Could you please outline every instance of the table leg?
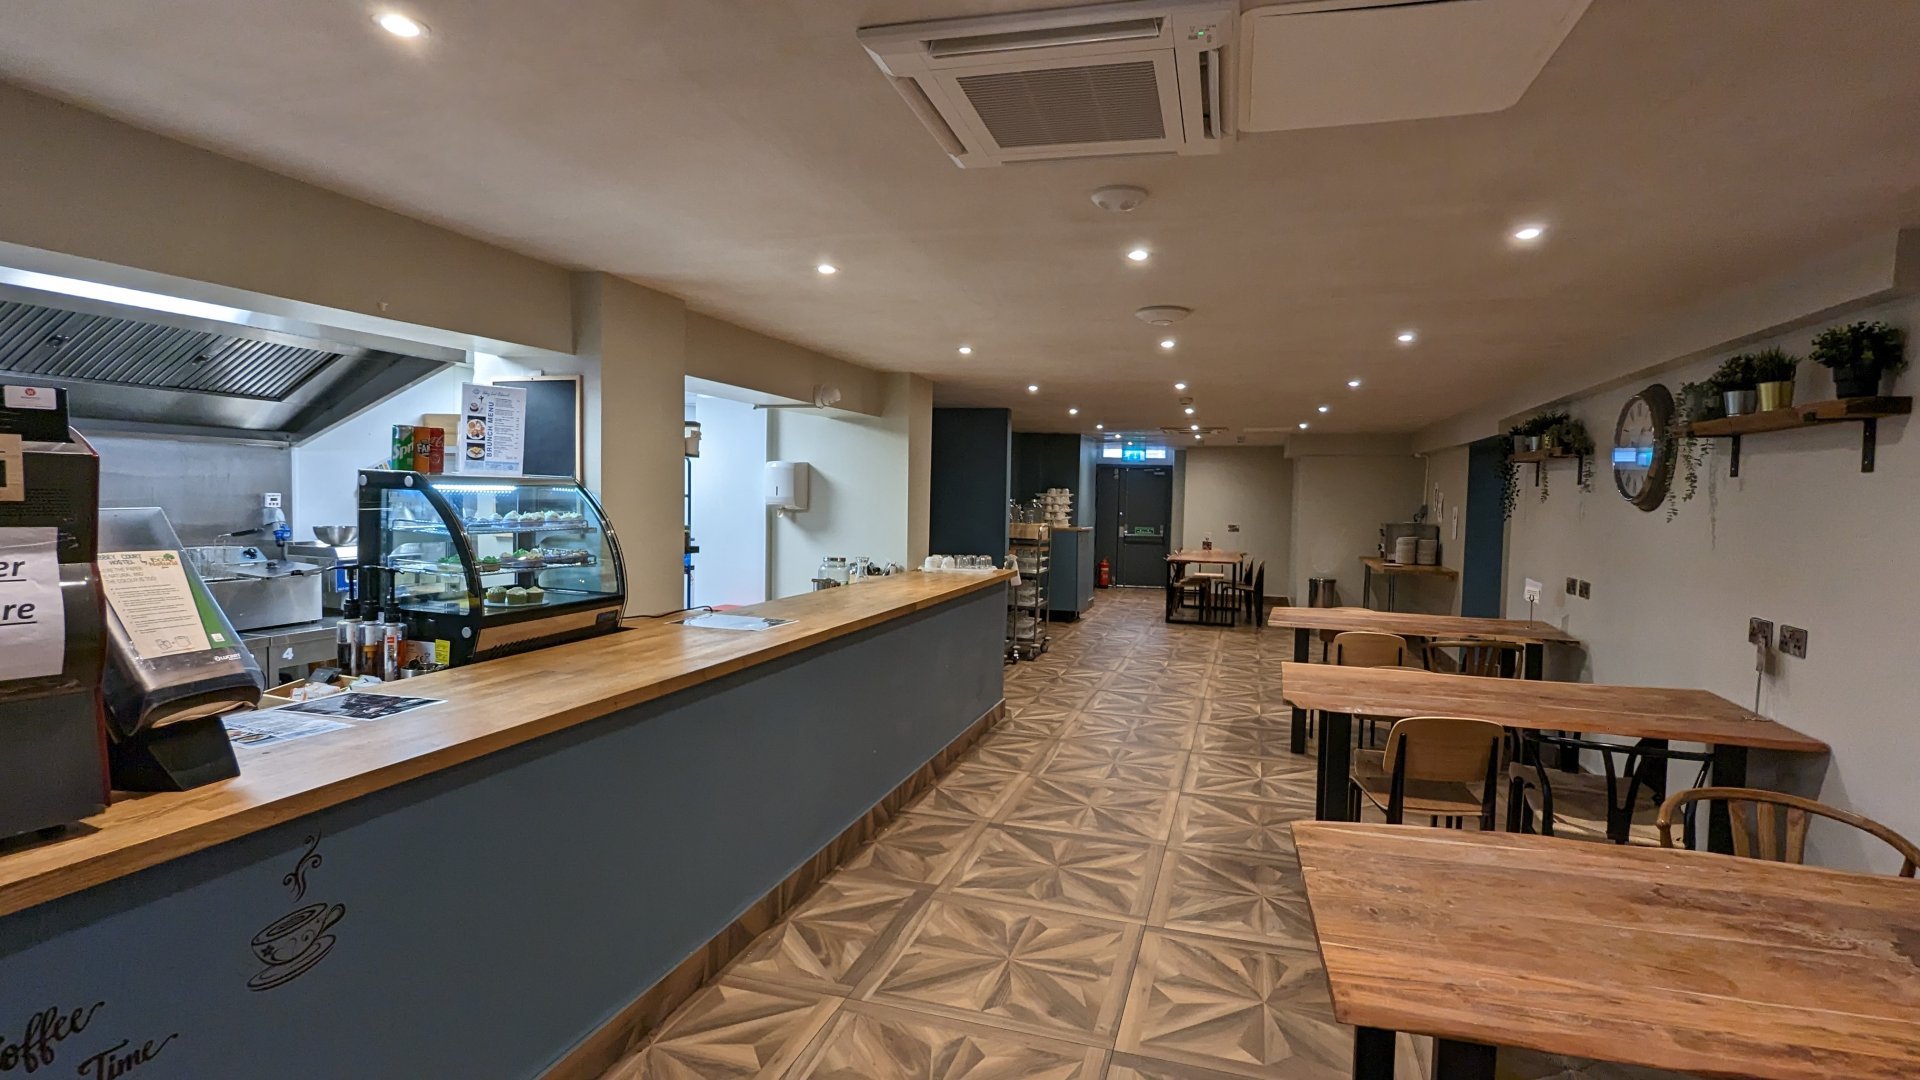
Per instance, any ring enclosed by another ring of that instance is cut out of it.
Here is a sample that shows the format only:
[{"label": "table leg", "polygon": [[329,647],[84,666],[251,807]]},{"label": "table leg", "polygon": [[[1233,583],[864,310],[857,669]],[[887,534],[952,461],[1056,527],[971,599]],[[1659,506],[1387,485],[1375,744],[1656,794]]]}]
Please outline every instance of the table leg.
[{"label": "table leg", "polygon": [[[1714,786],[1743,787],[1747,785],[1747,748],[1741,746],[1715,745],[1712,752],[1711,782]],[[1710,803],[1708,826],[1708,851],[1730,855],[1733,851],[1731,824],[1727,803],[1719,799]]]},{"label": "table leg", "polygon": [[1537,681],[1543,678],[1544,654],[1544,644],[1537,642],[1525,643],[1524,650],[1525,660],[1524,679]]},{"label": "table leg", "polygon": [[1344,712],[1321,711],[1317,752],[1316,816],[1320,821],[1348,821],[1348,786],[1350,779],[1352,744],[1352,715]]},{"label": "table leg", "polygon": [[1352,1073],[1353,1080],[1393,1080],[1395,1065],[1395,1032],[1385,1029],[1365,1027],[1356,1027]]},{"label": "table leg", "polygon": [[[1290,739],[1290,749],[1293,754],[1299,755],[1306,753],[1306,710],[1296,706],[1292,708]],[[1294,661],[1298,663],[1307,663],[1309,649],[1310,631],[1304,628],[1296,628],[1294,632]]]},{"label": "table leg", "polygon": [[1447,1039],[1436,1039],[1433,1080],[1494,1080],[1498,1048],[1490,1045]]},{"label": "table leg", "polygon": [[1387,611],[1392,612],[1397,610],[1397,585],[1398,575],[1390,573],[1386,575]]},{"label": "table leg", "polygon": [[1363,602],[1369,609],[1373,608],[1373,596],[1371,589],[1372,568],[1363,564],[1363,577],[1362,592]]}]

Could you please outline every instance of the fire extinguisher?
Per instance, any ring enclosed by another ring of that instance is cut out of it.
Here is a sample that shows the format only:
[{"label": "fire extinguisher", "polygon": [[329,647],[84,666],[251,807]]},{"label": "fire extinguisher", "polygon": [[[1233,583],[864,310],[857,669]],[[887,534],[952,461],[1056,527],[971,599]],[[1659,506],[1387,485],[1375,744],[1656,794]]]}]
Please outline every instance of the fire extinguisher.
[{"label": "fire extinguisher", "polygon": [[1111,587],[1111,571],[1109,561],[1103,557],[1097,564],[1097,574],[1096,583],[1098,588],[1106,588]]}]

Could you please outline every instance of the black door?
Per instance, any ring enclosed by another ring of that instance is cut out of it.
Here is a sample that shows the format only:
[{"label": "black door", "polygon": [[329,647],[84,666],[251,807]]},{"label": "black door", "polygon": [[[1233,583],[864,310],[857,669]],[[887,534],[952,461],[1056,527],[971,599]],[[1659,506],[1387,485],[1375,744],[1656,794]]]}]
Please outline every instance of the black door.
[{"label": "black door", "polygon": [[1102,493],[1112,489],[1113,521],[1107,522],[1102,504],[1096,503],[1096,518],[1112,538],[1118,554],[1112,563],[1115,585],[1159,588],[1165,585],[1171,511],[1171,469],[1163,467],[1107,467],[1102,467],[1098,487]]},{"label": "black door", "polygon": [[1469,448],[1469,468],[1461,593],[1461,615],[1477,617],[1500,617],[1502,610],[1503,551],[1506,522],[1502,499],[1506,463],[1502,445],[1507,436],[1499,436],[1472,443]]},{"label": "black door", "polygon": [[1119,483],[1118,474],[1125,470],[1112,466],[1099,466],[1096,472],[1094,502],[1095,538],[1095,552],[1096,568],[1100,561],[1106,561],[1111,571],[1119,566]]}]

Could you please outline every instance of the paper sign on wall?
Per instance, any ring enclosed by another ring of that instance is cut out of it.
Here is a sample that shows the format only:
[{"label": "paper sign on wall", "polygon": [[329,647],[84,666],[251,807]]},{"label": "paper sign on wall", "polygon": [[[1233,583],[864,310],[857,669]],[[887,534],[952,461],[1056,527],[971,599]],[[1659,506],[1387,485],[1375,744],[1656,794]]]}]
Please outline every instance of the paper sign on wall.
[{"label": "paper sign on wall", "polygon": [[467,474],[514,477],[523,473],[527,392],[524,388],[462,383],[462,413],[458,427],[459,453],[459,472]]},{"label": "paper sign on wall", "polygon": [[98,557],[101,584],[109,605],[128,635],[134,654],[143,660],[210,649],[212,642],[177,551],[164,550],[101,552]]},{"label": "paper sign on wall", "polygon": [[56,528],[0,528],[0,681],[58,675],[63,669],[65,640],[64,605],[60,591]]},{"label": "paper sign on wall", "polygon": [[1523,598],[1527,603],[1538,603],[1542,597],[1543,586],[1542,582],[1530,578],[1524,579]]}]

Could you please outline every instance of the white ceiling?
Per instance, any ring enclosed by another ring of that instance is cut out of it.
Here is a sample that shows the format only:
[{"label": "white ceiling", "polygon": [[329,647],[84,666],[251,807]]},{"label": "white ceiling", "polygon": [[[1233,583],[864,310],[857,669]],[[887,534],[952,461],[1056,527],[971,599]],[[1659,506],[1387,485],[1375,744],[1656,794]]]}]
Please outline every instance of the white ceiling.
[{"label": "white ceiling", "polygon": [[[7,0],[0,76],[167,134],[563,264],[617,272],[676,293],[718,316],[867,365],[934,377],[940,403],[1013,406],[1020,429],[1150,428],[1183,421],[1171,383],[1184,377],[1208,426],[1407,431],[1490,398],[1503,383],[1599,356],[1649,322],[1846,242],[1912,222],[1920,211],[1920,4],[1909,0],[1596,0],[1517,107],[1495,114],[1248,136],[1221,157],[1088,161],[967,171],[953,168],[854,41],[860,25],[1028,8],[1007,0],[569,0],[406,0],[433,33],[417,48],[379,32],[358,0],[169,0],[166,4]],[[1193,306],[1170,355],[1129,312],[1151,302]],[[1129,217],[1097,211],[1086,193],[1109,182],[1143,184],[1154,197]],[[1505,234],[1529,219],[1552,226],[1537,250],[1513,251]],[[1156,253],[1144,267],[1121,253],[1140,243]],[[1402,326],[1420,329],[1416,347],[1394,344]],[[830,279],[812,271],[824,259],[842,268]]]}]

